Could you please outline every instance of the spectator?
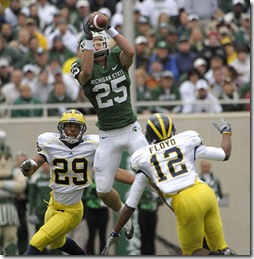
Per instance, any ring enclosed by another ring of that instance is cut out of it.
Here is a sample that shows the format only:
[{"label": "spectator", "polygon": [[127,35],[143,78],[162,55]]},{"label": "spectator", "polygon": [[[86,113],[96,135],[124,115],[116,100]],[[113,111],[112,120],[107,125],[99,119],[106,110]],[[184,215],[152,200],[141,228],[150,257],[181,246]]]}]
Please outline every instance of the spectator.
[{"label": "spectator", "polygon": [[147,84],[147,85],[149,88],[150,89],[154,89],[158,87],[160,85],[161,81],[161,75],[163,71],[163,66],[160,61],[160,60],[156,58],[151,63],[151,75],[148,75]]},{"label": "spectator", "polygon": [[57,10],[58,9],[47,0],[37,0],[38,13],[41,23],[41,29],[45,27],[45,26],[53,21],[53,18],[54,14]]},{"label": "spectator", "polygon": [[77,0],[76,5],[76,11],[78,14],[78,15],[74,21],[73,24],[77,31],[79,32],[83,31],[83,22],[84,18],[90,14],[90,2],[87,0]]},{"label": "spectator", "polygon": [[18,43],[18,47],[17,48],[22,55],[26,54],[27,52],[28,54],[29,48],[29,33],[27,29],[28,28],[23,28],[19,30],[18,33],[17,39]]},{"label": "spectator", "polygon": [[217,69],[216,66],[213,70],[213,73],[214,83],[210,85],[210,89],[211,93],[213,93],[219,99],[222,94],[223,90],[223,86],[225,77],[223,73],[223,69],[218,67]]},{"label": "spectator", "polygon": [[201,28],[198,26],[194,27],[193,27],[190,32],[189,40],[191,48],[192,51],[194,52],[199,56],[202,51],[203,51],[204,47],[204,35],[205,35]]},{"label": "spectator", "polygon": [[27,27],[30,37],[34,36],[36,37],[38,41],[39,47],[44,48],[42,49],[47,50],[49,46],[48,45],[47,39],[42,32],[41,32],[36,24],[35,20],[32,18],[28,18],[27,21]]},{"label": "spectator", "polygon": [[21,9],[20,4],[20,0],[10,0],[10,5],[4,9],[4,15],[6,22],[10,24],[13,29],[18,23],[18,14],[19,14]]},{"label": "spectator", "polygon": [[204,76],[206,80],[207,80],[210,85],[214,84],[215,81],[214,76],[214,69],[222,69],[224,64],[224,59],[222,57],[218,56],[217,57],[216,55],[211,58],[209,63],[208,64],[208,68],[209,68],[207,72],[206,72]]},{"label": "spectator", "polygon": [[[100,255],[100,253],[103,249],[106,243],[106,232],[109,220],[109,213],[108,208],[97,195],[95,186],[94,184],[89,187],[85,189],[84,190],[83,200],[85,208],[85,218],[87,223],[88,229],[88,238],[86,246],[86,250],[89,256],[90,255]],[[96,254],[95,244],[95,240],[97,232],[98,232],[99,236],[99,249],[97,253]]]},{"label": "spectator", "polygon": [[[140,16],[139,19],[138,24],[137,22],[138,26],[137,35],[142,35],[146,37],[148,37],[149,32],[152,27],[150,23],[148,18],[144,16]],[[122,17],[122,23],[120,24],[123,24],[123,19]]]},{"label": "spectator", "polygon": [[236,103],[240,100],[240,96],[235,85],[234,84],[230,79],[231,78],[226,78],[223,85],[222,92],[221,96],[219,98],[220,100],[229,101],[234,101],[229,104],[225,103],[226,104],[222,104],[223,112],[229,112],[238,111],[242,111],[243,109],[243,105],[239,103]]},{"label": "spectator", "polygon": [[223,110],[221,105],[220,104],[218,99],[210,92],[209,87],[209,86],[206,80],[202,79],[199,79],[196,83],[197,94],[196,103],[194,103],[192,113],[221,113]]},{"label": "spectator", "polygon": [[239,81],[239,85],[243,85],[242,84],[250,81],[250,56],[249,52],[246,47],[239,47],[237,50],[237,58],[231,64],[232,68],[233,66],[237,72],[239,76],[238,77]]},{"label": "spectator", "polygon": [[191,69],[193,65],[193,61],[196,59],[197,55],[195,52],[191,51],[191,47],[188,38],[184,36],[181,36],[178,41],[178,52],[175,54],[176,64],[178,68],[179,73],[180,77],[181,75],[186,73]]},{"label": "spectator", "polygon": [[166,13],[169,17],[178,15],[178,6],[176,1],[172,0],[164,0],[160,1],[152,0],[144,0],[141,4],[141,8],[140,10],[142,15],[148,18],[152,27],[156,28],[158,20],[159,15],[162,13]]},{"label": "spectator", "polygon": [[180,96],[178,88],[174,83],[174,76],[172,72],[167,70],[162,73],[161,78],[161,85],[160,85],[155,89],[151,92],[151,99],[155,101],[168,101],[168,106],[158,106],[154,107],[153,112],[163,112],[167,114],[173,112],[179,112],[180,110],[180,106],[174,105],[170,105],[170,101],[175,101],[180,100]]},{"label": "spectator", "polygon": [[70,73],[63,73],[60,67],[53,69],[52,73],[54,77],[54,83],[59,82],[63,82],[65,86],[65,91],[68,96],[74,101],[76,100],[79,94],[80,85],[79,84],[72,76]]},{"label": "spectator", "polygon": [[196,69],[192,69],[188,71],[187,75],[187,79],[181,83],[179,87],[180,97],[183,103],[181,112],[184,113],[191,113],[193,110],[193,105],[196,99],[196,83],[201,77],[199,71]]},{"label": "spectator", "polygon": [[9,23],[3,23],[1,27],[0,28],[0,33],[3,37],[4,38],[6,43],[12,43],[10,42],[15,41],[13,28],[11,27]]},{"label": "spectator", "polygon": [[[136,94],[137,95],[136,97],[137,101],[147,101],[151,100],[151,90],[147,85],[148,74],[146,72],[143,68],[139,68],[135,70],[135,76]],[[142,114],[150,114],[151,112],[151,111],[150,107],[142,106],[140,108],[140,105],[137,109],[137,113]]]},{"label": "spectator", "polygon": [[53,43],[52,47],[49,52],[49,59],[54,59],[58,60],[61,67],[66,60],[75,56],[75,53],[67,48],[64,44],[63,39],[62,41],[62,36],[58,35],[56,35],[53,39]]},{"label": "spectator", "polygon": [[169,70],[173,72],[175,80],[177,81],[179,76],[179,71],[176,63],[176,59],[175,56],[170,54],[168,49],[168,45],[167,42],[163,41],[158,41],[156,45],[156,49],[154,54],[150,57],[148,65],[148,73],[151,74],[151,64],[154,59],[155,59],[159,60],[162,64],[163,66],[163,70]]},{"label": "spectator", "polygon": [[178,50],[178,40],[177,31],[175,27],[176,26],[171,25],[168,30],[168,33],[166,39],[167,44],[168,42],[169,49],[169,53],[175,54]]},{"label": "spectator", "polygon": [[216,0],[207,0],[205,5],[201,5],[203,4],[202,0],[187,0],[189,1],[185,1],[185,5],[184,7],[187,13],[190,14],[197,14],[200,20],[200,25],[203,26],[214,17],[214,15],[218,7],[218,1]]},{"label": "spectator", "polygon": [[11,74],[12,70],[8,60],[4,58],[0,58],[0,88],[1,90],[2,86],[10,82],[11,80]]},{"label": "spectator", "polygon": [[53,89],[53,85],[49,82],[49,74],[47,70],[45,69],[43,70],[41,70],[38,76],[37,80],[38,80],[34,86],[34,87],[32,90],[32,94],[35,98],[39,99],[42,103],[46,103],[49,97],[49,96]]},{"label": "spectator", "polygon": [[22,59],[22,55],[14,48],[9,46],[5,41],[4,37],[0,34],[0,58],[4,58],[8,60],[12,67],[16,67],[16,63],[21,59]]},{"label": "spectator", "polygon": [[189,22],[188,13],[183,9],[181,10],[180,10],[177,22],[176,23],[177,33],[178,37],[183,36],[189,37],[190,33]]},{"label": "spectator", "polygon": [[67,49],[75,53],[78,47],[78,41],[79,39],[77,35],[72,32],[69,28],[68,23],[68,21],[62,18],[58,20],[56,24],[56,29],[52,33],[48,35],[47,39],[48,41],[48,45],[49,49],[51,49],[53,45],[53,39],[58,35],[62,37],[62,41]]},{"label": "spectator", "polygon": [[214,174],[211,170],[212,165],[210,161],[206,160],[202,160],[200,166],[200,173],[199,175],[201,180],[207,183],[214,191],[218,202],[223,198],[223,193],[221,187],[220,181]]},{"label": "spectator", "polygon": [[145,36],[141,35],[139,36],[137,36],[135,40],[135,46],[136,68],[142,68],[146,69],[147,68],[150,52],[149,52],[147,44],[148,44],[148,40]]},{"label": "spectator", "polygon": [[251,29],[250,14],[249,14],[243,13],[245,14],[242,14],[241,22],[241,26],[240,26],[238,31],[234,32],[233,35],[237,44],[237,46],[249,46],[250,44],[251,33]]},{"label": "spectator", "polygon": [[[19,97],[15,100],[13,104],[16,105],[36,104],[41,104],[41,101],[36,98],[32,96],[32,92],[30,87],[31,86],[23,84],[25,85],[20,85],[19,89],[20,91],[20,97]],[[22,109],[16,109],[18,110],[13,109],[11,113],[11,117],[16,117],[14,118],[21,117],[39,117],[43,115],[43,112],[41,108],[39,109],[32,108],[34,109],[32,109],[26,108]]]},{"label": "spectator", "polygon": [[21,83],[23,85],[28,85],[33,92],[33,87],[34,89],[38,78],[37,75],[35,67],[31,64],[28,64],[23,67],[23,75],[24,75],[22,80]]},{"label": "spectator", "polygon": [[38,48],[39,50],[39,42],[36,36],[31,36],[28,40],[28,50],[23,56],[23,58],[18,61],[16,67],[22,69],[24,65],[29,63],[30,64],[35,64],[35,57],[37,50]]},{"label": "spectator", "polygon": [[18,24],[13,28],[15,37],[17,40],[17,36],[19,32],[20,31],[24,29],[28,29],[26,28],[27,26],[27,14],[25,14],[25,13],[21,11],[18,15]]},{"label": "spectator", "polygon": [[193,67],[197,69],[200,73],[201,77],[205,77],[204,76],[207,71],[208,65],[205,59],[201,58],[197,58],[193,63]]},{"label": "spectator", "polygon": [[223,47],[224,49],[226,54],[227,64],[230,65],[237,59],[237,53],[234,45],[230,39],[228,39],[228,40],[224,42]]},{"label": "spectator", "polygon": [[36,70],[36,72],[38,75],[40,71],[44,69],[47,69],[49,60],[49,52],[44,50],[43,48],[39,47],[36,51],[34,58],[35,56],[35,61],[34,65]]},{"label": "spectator", "polygon": [[218,36],[218,32],[216,31],[210,31],[207,36],[207,40],[206,38],[204,42],[204,46],[205,46],[203,50],[200,54],[200,56],[204,58],[209,64],[211,59],[211,58],[215,56],[219,56],[224,59],[225,64],[227,60],[226,58],[226,54],[224,49],[221,45]]},{"label": "spectator", "polygon": [[156,250],[155,241],[156,237],[157,217],[158,207],[163,204],[163,202],[157,194],[157,193],[151,191],[147,189],[145,189],[142,195],[137,208],[138,208],[138,223],[140,228],[141,238],[141,255],[156,255]]},{"label": "spectator", "polygon": [[66,94],[66,90],[64,82],[60,81],[58,81],[54,83],[54,87],[52,92],[51,92],[47,101],[48,104],[58,103],[59,104],[63,104],[58,108],[54,108],[48,109],[48,115],[51,116],[55,116],[59,117],[64,111],[68,109],[64,104],[65,103],[71,103],[74,101]]},{"label": "spectator", "polygon": [[23,73],[21,70],[15,69],[12,73],[11,81],[8,83],[2,86],[2,90],[1,91],[3,95],[4,95],[7,102],[7,103],[11,104],[12,103],[20,96],[20,92],[19,88],[21,84],[22,78],[23,80]]},{"label": "spectator", "polygon": [[232,0],[232,8],[231,12],[226,13],[224,18],[227,24],[228,23],[233,22],[239,27],[241,26],[241,23],[242,15],[244,15],[245,1],[243,0]]}]

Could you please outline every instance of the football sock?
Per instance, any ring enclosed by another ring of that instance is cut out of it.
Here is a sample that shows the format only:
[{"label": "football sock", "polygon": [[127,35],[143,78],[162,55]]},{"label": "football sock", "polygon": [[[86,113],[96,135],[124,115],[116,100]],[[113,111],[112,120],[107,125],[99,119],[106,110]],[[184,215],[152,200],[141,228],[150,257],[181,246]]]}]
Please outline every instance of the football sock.
[{"label": "football sock", "polygon": [[30,245],[29,245],[25,253],[23,254],[26,255],[42,255],[43,253],[41,251],[34,247]]},{"label": "football sock", "polygon": [[87,255],[86,251],[82,249],[82,248],[77,245],[77,244],[73,239],[66,237],[66,241],[64,245],[60,248],[59,249],[65,252],[70,255]]}]

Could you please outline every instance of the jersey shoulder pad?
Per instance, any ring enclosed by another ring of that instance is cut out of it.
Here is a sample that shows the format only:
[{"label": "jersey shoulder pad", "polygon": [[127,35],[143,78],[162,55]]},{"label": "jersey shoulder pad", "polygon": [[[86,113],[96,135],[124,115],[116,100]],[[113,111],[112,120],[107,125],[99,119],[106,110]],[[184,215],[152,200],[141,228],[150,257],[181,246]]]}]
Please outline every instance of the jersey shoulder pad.
[{"label": "jersey shoulder pad", "polygon": [[203,140],[201,136],[196,131],[192,130],[188,130],[186,131],[185,131],[181,133],[177,134],[177,136],[190,139],[191,140],[196,141],[194,142],[198,145],[203,144]]},{"label": "jersey shoulder pad", "polygon": [[87,141],[93,142],[96,146],[99,146],[99,135],[93,134],[88,134],[90,135],[85,135],[83,136],[83,140],[84,142]]},{"label": "jersey shoulder pad", "polygon": [[137,150],[136,150],[132,155],[130,159],[130,164],[133,171],[137,172],[139,169],[139,161],[143,155],[144,153],[144,149],[142,148]]},{"label": "jersey shoulder pad", "polygon": [[120,47],[118,46],[116,46],[112,48],[111,52],[114,53],[120,53],[121,51]]},{"label": "jersey shoulder pad", "polygon": [[46,146],[49,142],[56,140],[58,141],[59,139],[59,134],[50,132],[46,132],[38,136],[37,140],[37,144],[40,149],[43,149],[45,145]]},{"label": "jersey shoulder pad", "polygon": [[81,59],[78,59],[72,63],[71,66],[70,73],[71,73],[73,77],[77,79],[78,75],[81,71]]}]

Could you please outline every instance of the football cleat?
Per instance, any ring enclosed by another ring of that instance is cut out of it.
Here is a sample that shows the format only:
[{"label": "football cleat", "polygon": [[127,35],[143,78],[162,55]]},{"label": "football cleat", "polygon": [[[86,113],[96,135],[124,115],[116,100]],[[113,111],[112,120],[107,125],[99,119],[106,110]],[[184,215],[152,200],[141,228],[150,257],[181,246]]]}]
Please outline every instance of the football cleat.
[{"label": "football cleat", "polygon": [[134,225],[131,225],[131,227],[124,226],[123,228],[126,238],[130,240],[131,239],[132,239],[134,232]]},{"label": "football cleat", "polygon": [[219,252],[223,255],[237,255],[233,250],[229,248],[226,248],[222,250]]}]

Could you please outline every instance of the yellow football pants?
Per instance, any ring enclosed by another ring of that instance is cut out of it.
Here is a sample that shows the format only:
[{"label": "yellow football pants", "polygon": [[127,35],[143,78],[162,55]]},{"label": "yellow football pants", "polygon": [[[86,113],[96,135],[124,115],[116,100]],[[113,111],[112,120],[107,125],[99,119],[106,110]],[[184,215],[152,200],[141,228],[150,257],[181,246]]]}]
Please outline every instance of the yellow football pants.
[{"label": "yellow football pants", "polygon": [[83,205],[82,201],[70,206],[64,205],[54,201],[52,193],[51,192],[51,197],[49,203],[48,208],[45,214],[44,224],[35,234],[30,241],[30,245],[35,246],[38,250],[42,251],[49,245],[51,249],[61,248],[64,244],[66,239],[66,234],[73,230],[80,222],[82,220],[83,212]]},{"label": "yellow football pants", "polygon": [[172,197],[172,207],[174,210],[176,217],[178,238],[184,255],[191,255],[195,250],[203,247],[203,240],[205,236],[208,245],[211,251],[221,250],[227,247],[227,243],[225,242],[222,223],[217,200],[214,192],[207,184],[196,181],[194,185],[185,189]]}]

